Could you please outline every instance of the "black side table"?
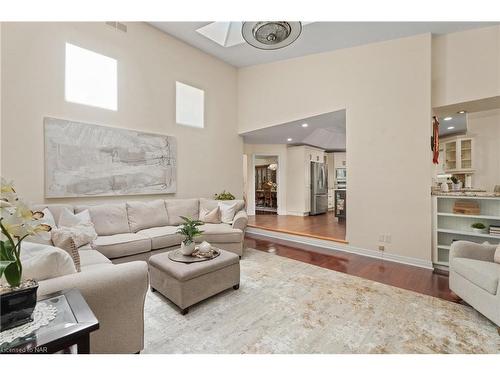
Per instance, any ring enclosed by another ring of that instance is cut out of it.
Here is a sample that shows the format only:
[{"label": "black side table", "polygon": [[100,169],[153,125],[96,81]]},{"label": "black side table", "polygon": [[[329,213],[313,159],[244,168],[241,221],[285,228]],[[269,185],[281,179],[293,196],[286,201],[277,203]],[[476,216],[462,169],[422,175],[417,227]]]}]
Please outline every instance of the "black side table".
[{"label": "black side table", "polygon": [[57,308],[57,315],[48,325],[41,327],[30,335],[17,339],[10,343],[6,343],[0,346],[0,353],[21,354],[49,354],[68,350],[71,346],[76,345],[78,354],[90,354],[90,333],[99,329],[99,323],[92,311],[81,294],[76,288],[64,291],[58,292],[41,301],[51,304]]}]

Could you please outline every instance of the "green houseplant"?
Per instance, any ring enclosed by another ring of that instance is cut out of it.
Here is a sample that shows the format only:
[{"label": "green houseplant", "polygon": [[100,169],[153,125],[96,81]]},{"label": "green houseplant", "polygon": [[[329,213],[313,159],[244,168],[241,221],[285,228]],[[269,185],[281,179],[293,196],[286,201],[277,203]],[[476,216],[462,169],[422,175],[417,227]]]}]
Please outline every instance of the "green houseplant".
[{"label": "green houseplant", "polygon": [[184,240],[181,243],[181,252],[185,255],[190,255],[194,252],[195,248],[195,237],[200,235],[204,232],[200,230],[199,231],[198,226],[203,225],[203,222],[198,220],[182,216],[181,217],[185,222],[178,228],[177,233],[178,233],[184,236]]},{"label": "green houseplant", "polygon": [[42,223],[43,213],[31,211],[27,205],[17,195],[12,183],[8,182],[2,177],[1,185],[0,210],[1,214],[0,221],[0,278],[4,277],[9,285],[0,285],[1,309],[1,330],[9,329],[31,320],[31,315],[36,304],[36,292],[39,285],[33,280],[23,280],[23,267],[21,259],[22,242],[28,236],[51,230],[50,226]]},{"label": "green houseplant", "polygon": [[472,227],[474,232],[479,233],[485,233],[486,231],[486,227],[483,223],[477,222],[478,223],[474,223],[470,226]]},{"label": "green houseplant", "polygon": [[234,200],[235,198],[235,196],[229,192],[227,192],[224,190],[223,192],[219,194],[215,194],[214,197],[215,200]]}]

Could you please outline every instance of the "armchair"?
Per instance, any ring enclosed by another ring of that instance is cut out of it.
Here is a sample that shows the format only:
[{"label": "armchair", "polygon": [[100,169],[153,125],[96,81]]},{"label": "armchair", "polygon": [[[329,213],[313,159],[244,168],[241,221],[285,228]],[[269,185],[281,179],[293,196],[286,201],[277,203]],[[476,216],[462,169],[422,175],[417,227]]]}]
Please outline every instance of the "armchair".
[{"label": "armchair", "polygon": [[450,289],[478,311],[500,327],[500,264],[494,262],[494,255],[497,245],[478,244],[466,241],[457,241],[452,244],[449,258],[450,272],[449,279]]}]

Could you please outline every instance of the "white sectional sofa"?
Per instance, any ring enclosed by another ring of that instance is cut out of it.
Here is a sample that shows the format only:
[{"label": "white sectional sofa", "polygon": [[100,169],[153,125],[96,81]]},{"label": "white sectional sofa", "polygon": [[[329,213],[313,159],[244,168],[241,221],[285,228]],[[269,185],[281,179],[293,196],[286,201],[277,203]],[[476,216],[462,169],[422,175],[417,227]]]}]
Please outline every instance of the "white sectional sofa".
[{"label": "white sectional sofa", "polygon": [[[200,207],[210,209],[218,205],[217,201],[202,198],[200,199],[179,199],[138,202],[111,203],[85,206],[81,205],[49,204],[33,206],[34,210],[50,209],[57,223],[62,210],[66,208],[76,213],[88,209],[98,236],[92,245],[85,245],[79,248],[81,272],[39,281],[38,298],[40,299],[49,294],[65,289],[78,288],[100,322],[100,329],[91,334],[91,353],[135,353],[143,350],[144,336],[144,303],[148,285],[148,270],[146,261],[152,254],[168,251],[179,247],[182,237],[175,233],[182,220],[180,216],[198,218]],[[247,222],[243,201],[226,201],[226,204],[237,203],[237,212],[232,223],[205,224],[200,228],[205,232],[196,241],[206,240],[215,246],[235,253],[241,256],[243,252],[243,240]]]},{"label": "white sectional sofa", "polygon": [[[33,208],[39,211],[48,208],[57,220],[62,209],[67,208],[75,213],[88,209],[98,237],[92,244],[81,249],[95,249],[110,259],[122,258],[142,254],[144,255],[117,260],[121,262],[136,259],[148,259],[152,252],[165,251],[180,245],[182,237],[176,233],[178,225],[182,224],[181,216],[195,218],[199,217],[200,208],[212,209],[216,207],[219,202],[211,199],[199,198],[201,199],[182,199],[143,201],[135,201],[94,205],[79,205],[73,206],[56,204],[38,205]],[[196,240],[200,242],[205,240],[217,247],[233,252],[241,256],[243,252],[243,239],[248,219],[242,200],[224,201],[222,204],[237,204],[236,214],[232,223],[204,224],[200,228],[204,233]]]}]

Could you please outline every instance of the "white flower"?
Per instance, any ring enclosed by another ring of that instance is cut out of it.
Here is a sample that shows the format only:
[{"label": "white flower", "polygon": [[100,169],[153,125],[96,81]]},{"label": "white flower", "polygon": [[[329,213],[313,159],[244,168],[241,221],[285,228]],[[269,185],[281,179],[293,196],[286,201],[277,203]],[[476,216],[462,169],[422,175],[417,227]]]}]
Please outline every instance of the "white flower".
[{"label": "white flower", "polygon": [[[41,220],[44,216],[42,212],[33,212],[26,204],[26,203],[19,199],[11,183],[7,183],[3,177],[1,180],[2,185],[1,188],[2,199],[0,201],[1,221],[2,225],[12,238],[18,240],[23,238],[28,235],[35,235],[41,232],[50,231],[51,227],[48,225],[41,222]],[[3,242],[8,238],[3,232],[0,237]]]}]

